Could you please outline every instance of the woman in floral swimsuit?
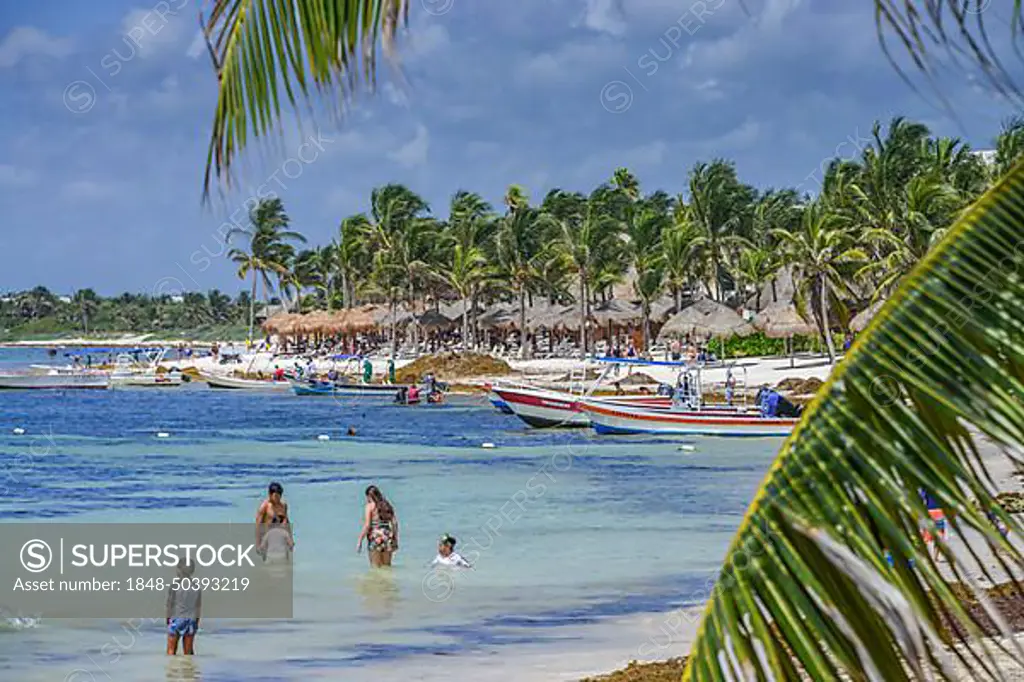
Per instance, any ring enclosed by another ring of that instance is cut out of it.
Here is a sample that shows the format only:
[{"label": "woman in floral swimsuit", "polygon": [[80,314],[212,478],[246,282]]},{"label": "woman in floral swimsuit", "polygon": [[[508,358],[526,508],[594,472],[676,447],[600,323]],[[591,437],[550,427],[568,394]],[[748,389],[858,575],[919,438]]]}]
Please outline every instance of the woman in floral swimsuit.
[{"label": "woman in floral swimsuit", "polygon": [[361,551],[364,538],[367,542],[369,560],[371,567],[391,566],[393,554],[398,551],[398,519],[393,507],[376,486],[370,485],[365,492],[366,502],[364,514],[364,522],[357,546],[357,552]]}]

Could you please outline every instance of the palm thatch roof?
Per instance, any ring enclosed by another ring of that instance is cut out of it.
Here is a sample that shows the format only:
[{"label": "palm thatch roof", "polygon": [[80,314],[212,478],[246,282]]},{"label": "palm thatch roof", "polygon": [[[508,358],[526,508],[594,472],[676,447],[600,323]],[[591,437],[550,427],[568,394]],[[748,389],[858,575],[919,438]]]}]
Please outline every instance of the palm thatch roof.
[{"label": "palm thatch roof", "polygon": [[406,308],[404,304],[397,304],[393,315],[390,306],[383,306],[376,310],[373,314],[376,324],[381,327],[389,327],[393,323],[398,326],[403,326],[414,320],[413,314]]},{"label": "palm thatch roof", "polygon": [[484,310],[478,317],[478,324],[484,328],[514,328],[518,326],[519,322],[518,310],[512,305],[504,303],[497,303]]},{"label": "palm thatch roof", "polygon": [[595,323],[601,326],[608,324],[615,326],[639,325],[642,321],[642,309],[640,305],[617,298],[613,298],[592,308],[590,316]]},{"label": "palm thatch roof", "polygon": [[753,322],[754,326],[770,338],[786,338],[797,335],[811,335],[816,333],[816,328],[804,320],[792,302],[787,303],[782,301],[778,301],[766,307],[756,315]]},{"label": "palm thatch roof", "polygon": [[580,317],[579,306],[553,305],[543,304],[535,309],[531,308],[528,312],[527,321],[527,326],[532,329],[544,329],[551,330],[559,328],[570,330],[578,330]]},{"label": "palm thatch roof", "polygon": [[277,314],[262,323],[261,328],[266,332],[283,336],[295,333],[298,320],[301,316],[296,314],[282,312]]},{"label": "palm thatch roof", "polygon": [[416,321],[419,326],[428,329],[446,329],[454,326],[453,320],[434,309],[430,309],[416,317]]},{"label": "palm thatch roof", "polygon": [[725,305],[708,299],[701,299],[672,316],[663,326],[659,334],[659,339],[685,336],[691,334],[713,336],[749,335],[755,331],[751,325],[743,320],[738,313]]}]

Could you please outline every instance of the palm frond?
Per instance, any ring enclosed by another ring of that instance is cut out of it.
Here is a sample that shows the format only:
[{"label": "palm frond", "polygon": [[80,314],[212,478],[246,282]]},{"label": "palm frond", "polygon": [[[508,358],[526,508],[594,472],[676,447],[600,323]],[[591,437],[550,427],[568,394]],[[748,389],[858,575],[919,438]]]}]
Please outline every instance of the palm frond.
[{"label": "palm frond", "polygon": [[385,55],[391,55],[397,28],[407,20],[409,0],[214,0],[200,18],[218,79],[218,92],[204,182],[204,197],[208,197],[213,179],[230,181],[230,169],[235,156],[246,147],[250,138],[260,138],[277,129],[281,118],[281,99],[286,99],[298,115],[300,99],[308,105],[313,90],[324,101],[344,104],[360,80],[373,87],[375,83],[377,41],[381,40]]},{"label": "palm frond", "polygon": [[[995,670],[992,641],[980,637],[983,623],[965,609],[945,579],[949,577],[971,585],[978,574],[996,583],[1024,558],[996,529],[993,517],[1017,533],[1022,528],[994,502],[989,476],[976,442],[977,433],[1006,448],[1024,444],[1024,163],[967,210],[942,241],[910,272],[824,386],[779,454],[734,539],[691,650],[684,680],[794,679],[792,666],[800,667],[814,679],[834,679],[838,668],[857,680],[925,679],[925,667],[942,679],[953,679],[944,662],[956,637],[964,637],[952,655],[970,661],[968,675],[988,675]],[[946,511],[949,525],[968,551],[954,552],[942,541],[939,545],[950,575],[941,573],[919,531],[935,528],[920,494],[923,489]],[[1002,567],[990,570],[976,553],[987,545]],[[962,627],[952,636],[943,626],[944,616]],[[999,614],[990,610],[991,620],[1007,632]],[[1024,660],[1024,653],[1010,639],[1014,654]]]},{"label": "palm frond", "polygon": [[[932,81],[937,72],[935,58],[939,55],[951,58],[955,64],[959,58],[972,62],[980,69],[984,79],[1000,94],[1024,102],[1024,93],[1005,68],[990,40],[988,28],[997,16],[990,0],[874,0],[877,30],[883,51],[904,80],[911,83],[907,73],[899,66],[889,44],[890,38],[905,51],[914,67]],[[1015,50],[1017,40],[1024,31],[1024,18],[1021,13],[1022,0],[1013,0],[1009,22],[995,20],[996,25],[1009,29]],[[1007,3],[1000,3],[1001,10]]]}]

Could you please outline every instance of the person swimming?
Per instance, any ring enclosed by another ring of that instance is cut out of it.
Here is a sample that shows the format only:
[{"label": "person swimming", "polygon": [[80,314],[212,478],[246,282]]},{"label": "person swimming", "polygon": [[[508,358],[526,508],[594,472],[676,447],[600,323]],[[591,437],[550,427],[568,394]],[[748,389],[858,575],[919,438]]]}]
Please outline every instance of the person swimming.
[{"label": "person swimming", "polygon": [[438,553],[434,560],[429,564],[432,566],[446,566],[460,568],[472,568],[472,565],[463,557],[458,553],[454,551],[457,542],[456,538],[446,533],[440,538],[438,546]]},{"label": "person swimming", "polygon": [[258,549],[265,562],[272,563],[280,563],[289,562],[294,548],[293,540],[286,524],[272,521],[270,526],[263,535]]},{"label": "person swimming", "polygon": [[284,524],[288,531],[289,535],[293,540],[287,503],[283,501],[283,486],[277,482],[271,482],[268,487],[268,496],[261,504],[256,514],[256,542],[257,546],[261,545],[264,533],[269,526],[276,524]]}]

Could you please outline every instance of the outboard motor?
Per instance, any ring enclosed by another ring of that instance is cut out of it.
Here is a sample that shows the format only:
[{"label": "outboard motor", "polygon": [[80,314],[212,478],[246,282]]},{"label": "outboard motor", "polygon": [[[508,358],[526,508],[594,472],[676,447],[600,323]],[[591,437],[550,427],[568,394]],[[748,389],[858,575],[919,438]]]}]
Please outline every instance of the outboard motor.
[{"label": "outboard motor", "polygon": [[670,384],[662,383],[658,385],[657,394],[658,396],[667,397],[671,398],[674,394],[674,389]]}]

